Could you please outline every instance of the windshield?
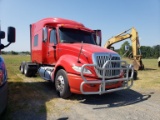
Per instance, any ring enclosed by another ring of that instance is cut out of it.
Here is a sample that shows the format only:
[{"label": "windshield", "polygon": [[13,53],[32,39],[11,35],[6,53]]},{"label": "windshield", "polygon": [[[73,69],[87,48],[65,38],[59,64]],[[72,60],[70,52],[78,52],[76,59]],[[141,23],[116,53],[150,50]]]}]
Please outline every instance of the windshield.
[{"label": "windshield", "polygon": [[63,43],[79,43],[83,42],[84,43],[95,44],[94,38],[92,33],[80,30],[74,29],[64,28],[60,28],[60,42]]}]

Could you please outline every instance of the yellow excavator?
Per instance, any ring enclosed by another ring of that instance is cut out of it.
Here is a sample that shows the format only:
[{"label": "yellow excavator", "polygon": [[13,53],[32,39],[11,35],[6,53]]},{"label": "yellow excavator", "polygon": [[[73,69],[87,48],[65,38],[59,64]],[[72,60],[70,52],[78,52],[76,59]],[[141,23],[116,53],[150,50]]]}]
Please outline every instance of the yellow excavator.
[{"label": "yellow excavator", "polygon": [[[131,44],[132,48],[132,53],[129,54],[129,59],[133,60],[134,71],[135,70],[144,70],[144,66],[142,62],[142,57],[140,49],[140,45],[139,40],[138,33],[134,27],[130,28],[130,29],[123,32],[115,36],[114,36],[108,40],[107,41],[105,45],[103,46],[106,48],[111,49],[111,46],[116,43],[124,40],[130,38],[131,40],[132,46]],[[131,31],[129,34],[128,31]]]}]

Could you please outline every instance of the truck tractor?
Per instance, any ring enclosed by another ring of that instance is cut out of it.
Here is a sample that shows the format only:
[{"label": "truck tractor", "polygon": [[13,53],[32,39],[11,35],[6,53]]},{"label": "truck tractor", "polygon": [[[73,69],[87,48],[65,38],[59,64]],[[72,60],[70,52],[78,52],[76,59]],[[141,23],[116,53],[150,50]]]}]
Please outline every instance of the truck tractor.
[{"label": "truck tractor", "polygon": [[[34,76],[38,73],[44,80],[52,81],[59,96],[65,99],[69,97],[71,93],[82,94],[102,94],[116,91],[130,88],[133,84],[133,80],[131,79],[133,76],[133,66],[122,60],[121,59],[120,55],[113,51],[112,50],[101,47],[101,30],[93,30],[86,27],[81,23],[71,20],[60,18],[46,18],[30,25],[30,40],[31,60],[32,61],[28,62],[23,61],[20,66],[21,73],[28,77]],[[129,78],[128,73],[131,69],[132,74]]]},{"label": "truck tractor", "polygon": [[[2,56],[0,56],[0,115],[2,114],[6,107],[7,103],[8,86],[7,79],[7,71],[5,66],[4,59],[3,60]],[[8,41],[9,43],[6,45],[1,44],[1,39],[5,38],[5,32],[0,30],[0,51],[6,47],[8,47],[10,44],[15,42],[15,28],[13,27],[8,27],[8,35],[7,33]]]}]

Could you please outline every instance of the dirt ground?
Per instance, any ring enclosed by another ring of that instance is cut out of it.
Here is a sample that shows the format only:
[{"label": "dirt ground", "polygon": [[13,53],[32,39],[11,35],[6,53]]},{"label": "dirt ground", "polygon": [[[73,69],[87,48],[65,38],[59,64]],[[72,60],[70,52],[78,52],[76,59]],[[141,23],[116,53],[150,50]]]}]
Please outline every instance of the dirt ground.
[{"label": "dirt ground", "polygon": [[74,119],[81,120],[159,120],[160,118],[160,99],[159,95],[151,91],[149,92],[142,93],[132,90],[125,90],[123,91],[117,92],[104,95],[101,96],[97,95],[86,96],[80,95],[75,95],[69,100],[58,99],[57,103],[55,105],[59,110],[52,114],[47,114],[47,119],[49,120],[53,119],[76,120]]},{"label": "dirt ground", "polygon": [[[16,90],[12,93],[9,104],[8,112],[9,117],[4,116],[4,119],[19,120],[160,120],[160,92],[153,90],[145,90],[141,89],[137,90],[132,89],[120,91],[102,95],[78,95],[74,94],[67,100],[59,98],[56,93],[52,83],[45,81],[42,82],[41,80],[37,82],[32,78],[27,78],[22,75],[18,75],[25,81],[23,82],[10,82],[9,85],[12,86],[14,85]],[[9,106],[11,105],[14,106],[14,107]]]}]

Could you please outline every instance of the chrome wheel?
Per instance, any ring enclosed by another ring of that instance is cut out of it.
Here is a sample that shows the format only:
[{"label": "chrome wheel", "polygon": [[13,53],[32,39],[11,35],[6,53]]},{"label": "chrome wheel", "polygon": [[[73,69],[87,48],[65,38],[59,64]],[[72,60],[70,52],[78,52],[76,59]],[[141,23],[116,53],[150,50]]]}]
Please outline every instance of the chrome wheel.
[{"label": "chrome wheel", "polygon": [[27,65],[25,65],[24,68],[24,73],[26,76],[27,72]]},{"label": "chrome wheel", "polygon": [[20,70],[22,74],[23,72],[23,67],[21,65],[21,69]]},{"label": "chrome wheel", "polygon": [[56,75],[55,82],[55,86],[57,93],[60,97],[64,98],[64,99],[69,97],[71,94],[69,85],[68,80],[67,74],[65,70],[64,69],[60,69],[60,71],[59,69]]},{"label": "chrome wheel", "polygon": [[64,78],[61,74],[60,77],[59,75],[56,82],[57,86],[57,90],[60,92],[62,92],[64,89]]}]

